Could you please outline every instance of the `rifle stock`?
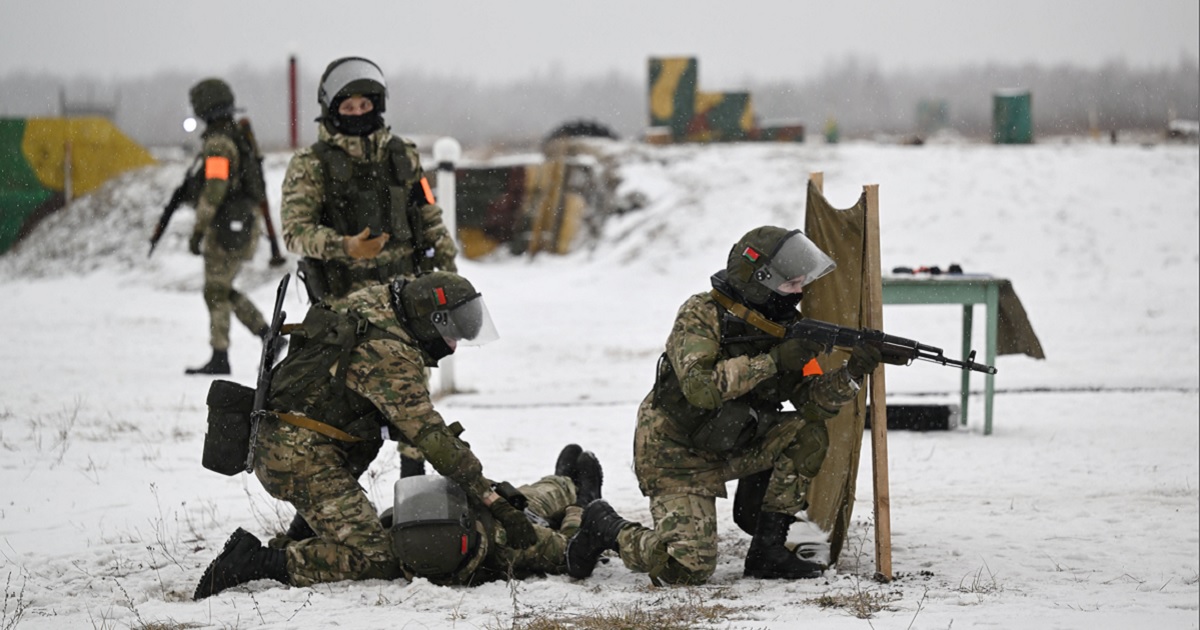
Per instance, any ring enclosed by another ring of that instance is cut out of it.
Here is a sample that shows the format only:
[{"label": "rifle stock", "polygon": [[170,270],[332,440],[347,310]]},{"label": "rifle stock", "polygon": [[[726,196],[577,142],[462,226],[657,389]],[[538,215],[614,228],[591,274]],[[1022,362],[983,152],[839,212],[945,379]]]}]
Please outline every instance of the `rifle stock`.
[{"label": "rifle stock", "polygon": [[278,285],[272,317],[268,332],[264,339],[262,352],[251,414],[249,444],[245,466],[246,472],[252,472],[259,426],[262,418],[266,413],[266,403],[270,388],[272,368],[275,362],[276,340],[280,334],[286,315],[282,308],[291,274],[285,274]]}]

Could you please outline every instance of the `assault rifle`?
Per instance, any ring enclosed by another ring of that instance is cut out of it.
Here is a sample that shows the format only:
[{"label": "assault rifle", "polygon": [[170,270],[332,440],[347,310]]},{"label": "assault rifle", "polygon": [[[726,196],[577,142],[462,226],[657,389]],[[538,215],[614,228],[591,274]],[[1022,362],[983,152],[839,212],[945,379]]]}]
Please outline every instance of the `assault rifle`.
[{"label": "assault rifle", "polygon": [[[784,338],[801,338],[820,343],[828,353],[835,347],[851,349],[864,345],[872,345],[879,350],[885,363],[896,365],[908,365],[917,360],[933,362],[946,366],[990,374],[998,373],[995,367],[975,362],[976,351],[971,350],[965,360],[957,360],[946,357],[942,349],[913,340],[887,334],[876,330],[845,327],[823,321],[805,318],[797,321],[787,326]],[[755,335],[730,338],[726,342],[749,341],[758,341],[775,338],[769,335]]]},{"label": "assault rifle", "polygon": [[246,472],[253,472],[253,467],[257,437],[261,419],[270,412],[265,409],[271,382],[271,374],[279,347],[278,340],[286,315],[282,308],[291,274],[285,274],[278,285],[272,317],[268,332],[264,337],[263,346],[250,419],[249,445],[245,467]]},{"label": "assault rifle", "polygon": [[154,250],[162,237],[171,218],[181,204],[194,204],[198,198],[205,181],[203,173],[203,161],[202,156],[198,156],[188,170],[182,183],[174,190],[159,219],[150,240],[150,246],[148,257],[152,256]]}]

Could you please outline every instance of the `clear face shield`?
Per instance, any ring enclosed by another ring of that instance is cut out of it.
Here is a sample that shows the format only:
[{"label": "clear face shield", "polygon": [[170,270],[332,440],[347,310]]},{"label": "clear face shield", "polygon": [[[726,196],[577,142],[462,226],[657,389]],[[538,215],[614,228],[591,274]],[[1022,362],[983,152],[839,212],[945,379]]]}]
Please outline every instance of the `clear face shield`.
[{"label": "clear face shield", "polygon": [[327,108],[332,108],[333,101],[342,92],[356,83],[374,82],[383,87],[386,97],[387,85],[380,68],[366,59],[351,58],[339,64],[331,70],[320,86],[319,97],[320,102]]},{"label": "clear face shield", "polygon": [[768,263],[754,273],[755,280],[777,293],[783,295],[800,293],[806,285],[829,273],[836,267],[836,263],[802,233],[797,230],[785,237],[768,257]]},{"label": "clear face shield", "polygon": [[434,326],[446,340],[456,342],[452,345],[480,346],[498,339],[498,334],[481,294],[477,294],[465,302],[449,310],[434,311],[430,317]]}]

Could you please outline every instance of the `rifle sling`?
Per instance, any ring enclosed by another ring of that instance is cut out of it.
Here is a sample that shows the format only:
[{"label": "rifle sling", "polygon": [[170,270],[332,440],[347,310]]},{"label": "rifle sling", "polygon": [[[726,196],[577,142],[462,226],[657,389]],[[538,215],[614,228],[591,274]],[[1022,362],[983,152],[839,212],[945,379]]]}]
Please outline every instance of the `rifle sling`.
[{"label": "rifle sling", "polygon": [[770,320],[756,311],[747,307],[714,288],[710,291],[712,298],[733,315],[773,337],[783,338],[787,331],[786,327]]},{"label": "rifle sling", "polygon": [[352,443],[362,442],[363,439],[347,433],[335,427],[301,415],[279,412],[269,412],[282,421],[298,427],[308,429],[336,440]]}]

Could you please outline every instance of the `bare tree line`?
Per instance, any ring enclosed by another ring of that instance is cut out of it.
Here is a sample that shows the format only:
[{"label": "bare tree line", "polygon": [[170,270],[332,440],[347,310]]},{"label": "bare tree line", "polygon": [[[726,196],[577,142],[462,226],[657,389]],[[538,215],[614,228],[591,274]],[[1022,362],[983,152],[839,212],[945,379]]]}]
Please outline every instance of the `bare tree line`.
[{"label": "bare tree line", "polygon": [[[1020,87],[1031,91],[1035,132],[1039,135],[1078,134],[1095,127],[1104,130],[1162,130],[1170,118],[1200,119],[1200,69],[1196,59],[1184,56],[1172,67],[1134,68],[1116,60],[1094,70],[1075,66],[983,65],[936,71],[883,73],[876,65],[853,57],[829,64],[814,78],[794,82],[749,80],[734,89],[751,91],[757,116],[764,121],[785,119],[805,123],[813,134],[835,118],[845,137],[916,133],[918,102],[935,99],[946,104],[949,127],[966,136],[986,137],[990,131],[993,94],[999,89]],[[571,78],[552,72],[502,84],[412,72],[388,76],[391,96],[386,120],[401,134],[419,136],[455,135],[466,147],[531,145],[562,122],[583,118],[606,124],[623,137],[638,137],[647,123],[646,80],[616,73],[586,78]],[[107,80],[15,74],[0,78],[0,117],[58,116],[63,95],[68,103],[112,106],[117,124],[136,141],[149,146],[182,145],[193,141],[180,124],[190,112],[186,91],[203,76],[167,72],[144,78]],[[287,72],[282,63],[276,71],[235,69],[222,75],[233,86],[239,105],[254,122],[260,142],[268,149],[285,149],[289,143]],[[302,146],[315,141],[316,92],[319,70],[302,72],[298,80],[299,141]]]}]

